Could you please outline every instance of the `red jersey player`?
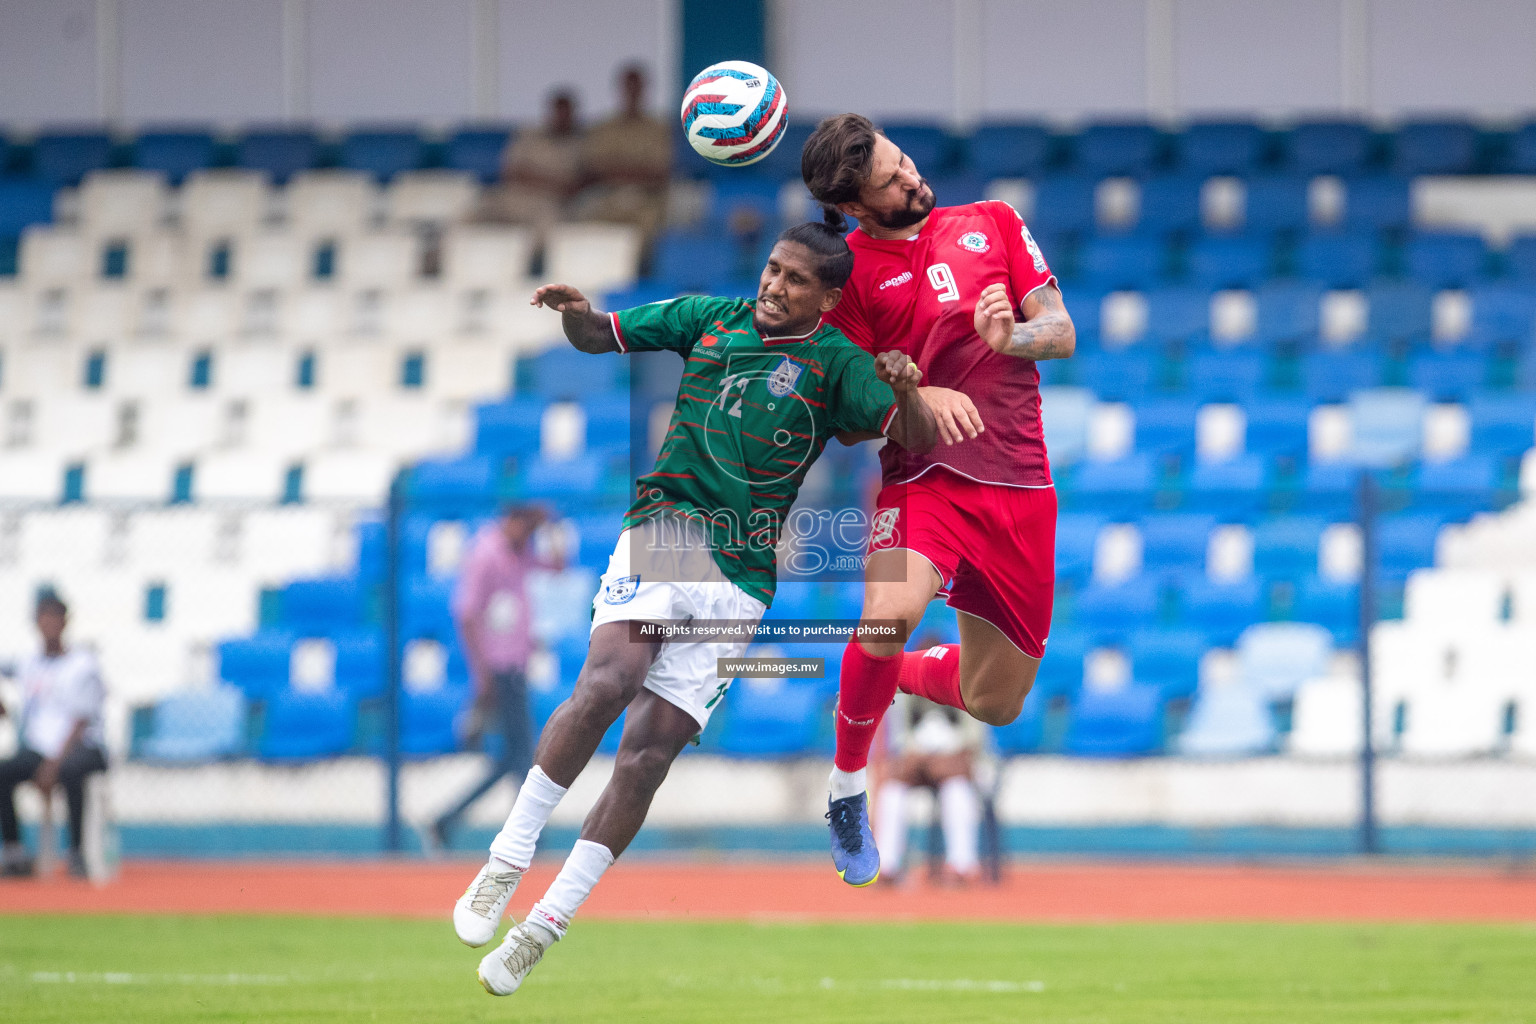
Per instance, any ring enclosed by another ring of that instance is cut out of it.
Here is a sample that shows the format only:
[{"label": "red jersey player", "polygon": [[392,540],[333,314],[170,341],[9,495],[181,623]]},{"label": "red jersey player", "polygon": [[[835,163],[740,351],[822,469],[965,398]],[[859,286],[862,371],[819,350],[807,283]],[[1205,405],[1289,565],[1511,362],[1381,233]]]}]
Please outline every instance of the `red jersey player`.
[{"label": "red jersey player", "polygon": [[822,121],[802,149],[802,175],[814,199],[859,223],[847,239],[855,257],[853,274],[829,320],[865,350],[900,348],[922,371],[924,397],[938,418],[943,445],[922,456],[887,445],[881,452],[883,484],[872,521],[863,618],[918,623],[928,602],[947,587],[947,602],[958,611],[961,643],[907,654],[903,642],[855,637],[843,657],[836,725],[837,746],[829,803],[833,862],[846,882],[864,886],[877,878],[880,860],[868,827],[865,769],[874,732],[898,687],[997,725],[1010,723],[1021,711],[1043,655],[1052,613],[1056,500],[1043,438],[1036,360],[1071,357],[1076,333],[1049,268],[1018,212],[1001,201],[936,208],[934,194],[910,159],[862,115],[844,114]]}]

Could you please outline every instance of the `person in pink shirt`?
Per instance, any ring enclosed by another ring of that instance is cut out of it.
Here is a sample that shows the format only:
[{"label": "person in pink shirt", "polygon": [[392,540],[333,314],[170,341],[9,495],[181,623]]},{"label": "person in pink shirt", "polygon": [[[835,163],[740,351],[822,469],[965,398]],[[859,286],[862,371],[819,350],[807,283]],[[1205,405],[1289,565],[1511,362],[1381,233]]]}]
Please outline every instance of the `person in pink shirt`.
[{"label": "person in pink shirt", "polygon": [[558,571],[564,567],[561,556],[544,557],[534,550],[533,537],[547,516],[538,506],[511,506],[496,521],[483,526],[471,541],[452,600],[452,609],[470,671],[474,698],[471,714],[475,723],[489,719],[502,736],[502,749],[485,778],[432,824],[428,841],[440,847],[448,846],[452,832],[465,811],[505,776],[509,776],[519,786],[531,765],[531,725],[528,713],[526,667],[533,650],[532,611],[527,588],[527,574],[534,569]]}]

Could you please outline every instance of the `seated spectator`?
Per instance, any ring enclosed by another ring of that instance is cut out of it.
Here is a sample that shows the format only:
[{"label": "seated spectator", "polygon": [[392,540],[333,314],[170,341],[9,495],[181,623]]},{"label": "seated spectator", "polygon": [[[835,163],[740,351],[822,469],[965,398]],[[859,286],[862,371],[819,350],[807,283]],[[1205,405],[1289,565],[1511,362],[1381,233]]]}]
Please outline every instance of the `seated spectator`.
[{"label": "seated spectator", "polygon": [[631,224],[641,228],[648,239],[654,237],[664,222],[672,153],[669,124],[645,111],[646,73],[641,65],[631,64],[620,70],[621,111],[591,128],[582,146],[582,173],[585,186],[572,203],[573,218]]},{"label": "seated spectator", "polygon": [[882,882],[900,882],[908,834],[907,797],[911,787],[927,787],[935,792],[944,846],[943,882],[964,885],[979,879],[979,833],[981,806],[973,779],[976,755],[985,744],[980,722],[959,712],[907,694],[898,694],[892,711],[886,717],[889,754],[883,765],[875,822],[876,842],[882,856]]},{"label": "seated spectator", "polygon": [[527,224],[537,229],[541,245],[551,226],[564,216],[566,205],[581,183],[581,160],[583,136],[578,124],[575,95],[567,89],[558,89],[550,95],[545,124],[518,132],[503,154],[500,183],[486,189],[479,218],[489,222]]},{"label": "seated spectator", "polygon": [[4,844],[0,862],[0,875],[11,877],[30,876],[34,870],[33,860],[21,840],[14,799],[16,789],[22,782],[31,781],[48,800],[56,783],[64,788],[68,804],[69,838],[68,869],[73,876],[84,877],[87,869],[81,852],[86,777],[106,769],[102,732],[104,689],[94,654],[65,646],[63,636],[67,623],[67,607],[55,593],[45,590],[36,603],[36,624],[43,641],[41,652],[22,661],[18,673],[21,686],[17,752],[0,763],[0,834]]}]

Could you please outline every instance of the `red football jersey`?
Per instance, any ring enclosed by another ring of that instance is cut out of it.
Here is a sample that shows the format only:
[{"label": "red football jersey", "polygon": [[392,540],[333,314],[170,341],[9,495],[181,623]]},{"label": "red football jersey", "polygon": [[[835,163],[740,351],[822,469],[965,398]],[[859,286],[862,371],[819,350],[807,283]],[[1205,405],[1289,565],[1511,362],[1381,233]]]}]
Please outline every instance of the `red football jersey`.
[{"label": "red football jersey", "polygon": [[938,464],[980,482],[1037,488],[1052,485],[1040,413],[1039,375],[1034,362],[994,352],[974,331],[974,310],[982,289],[994,283],[1005,283],[1018,315],[1026,295],[1055,279],[1018,212],[1004,202],[988,201],[960,206],[935,208],[919,233],[909,239],[881,240],[855,229],[847,238],[856,260],[840,304],[825,318],[871,354],[898,348],[923,370],[922,383],[963,391],[974,403],[986,429],[977,437],[950,446],[940,442],[931,453],[919,455],[889,443],[880,450],[885,484],[912,480]]}]

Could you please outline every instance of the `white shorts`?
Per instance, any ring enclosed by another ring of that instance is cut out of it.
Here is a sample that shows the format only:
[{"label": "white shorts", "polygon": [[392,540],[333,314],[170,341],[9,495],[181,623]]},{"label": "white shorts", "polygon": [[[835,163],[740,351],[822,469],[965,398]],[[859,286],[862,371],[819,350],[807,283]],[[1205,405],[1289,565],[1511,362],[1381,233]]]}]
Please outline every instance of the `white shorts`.
[{"label": "white shorts", "polygon": [[697,620],[743,624],[745,636],[739,641],[722,642],[681,640],[665,640],[643,686],[691,715],[702,729],[733,680],[718,678],[718,659],[743,657],[752,632],[767,606],[727,579],[714,561],[707,535],[699,524],[673,516],[651,520],[622,532],[594,600],[593,628],[614,621],[677,623]]}]

